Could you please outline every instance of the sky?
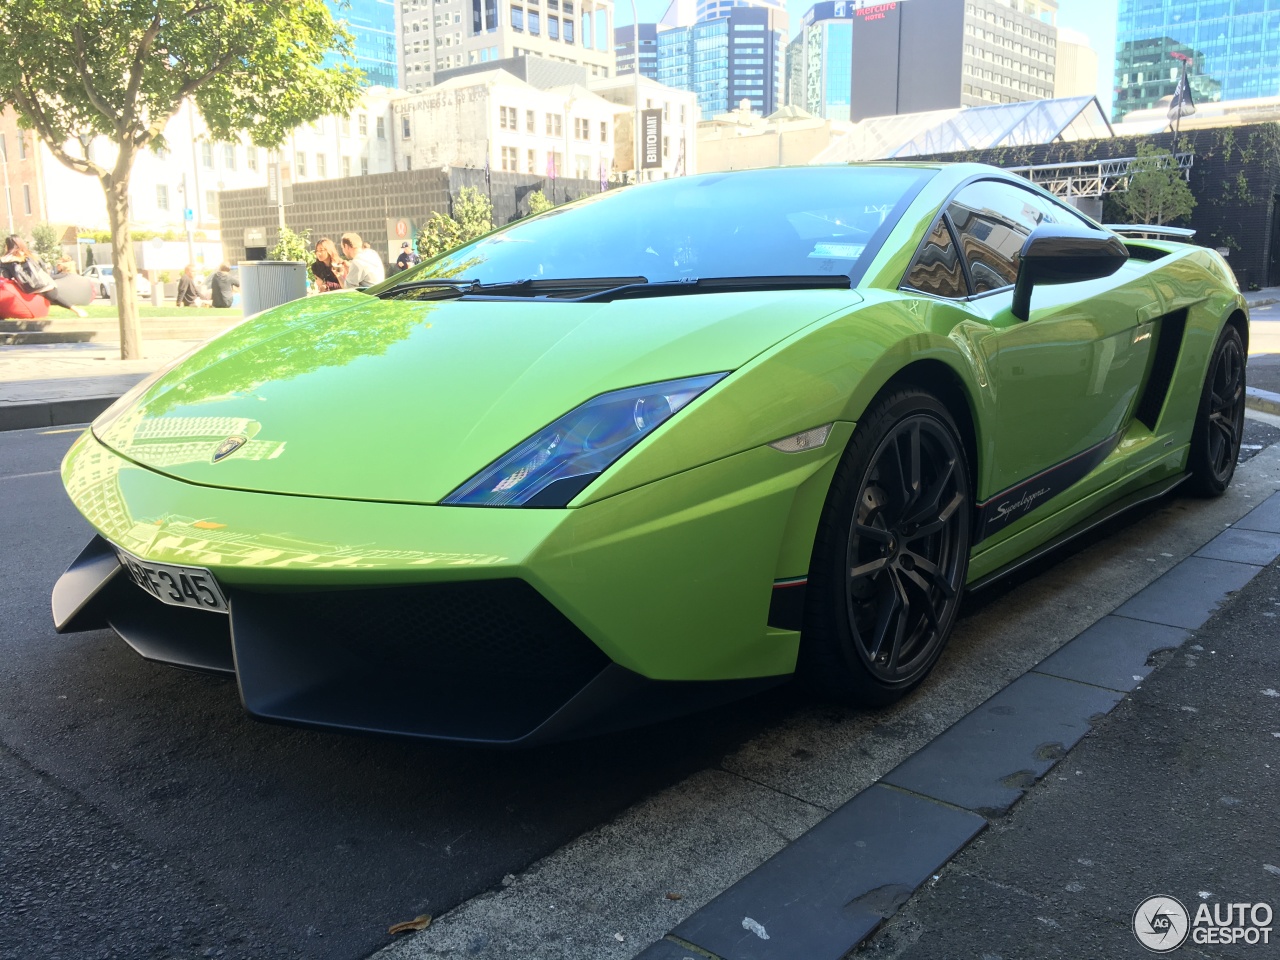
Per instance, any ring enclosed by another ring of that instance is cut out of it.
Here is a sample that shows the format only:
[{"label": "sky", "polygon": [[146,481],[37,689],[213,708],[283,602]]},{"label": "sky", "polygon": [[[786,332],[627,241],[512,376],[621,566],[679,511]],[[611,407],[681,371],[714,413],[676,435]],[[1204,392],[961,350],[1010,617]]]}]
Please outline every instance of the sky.
[{"label": "sky", "polygon": [[[1090,44],[1099,56],[1099,98],[1105,111],[1110,115],[1114,74],[1114,53],[1118,0],[1059,0],[1058,25],[1079,31],[1090,38]],[[634,0],[641,23],[654,22],[666,11],[669,0]],[[788,0],[788,12],[793,35],[803,16],[813,4],[814,0]],[[632,24],[631,3],[627,0],[615,0],[615,25],[623,26]],[[963,0],[951,0],[958,3]]]}]

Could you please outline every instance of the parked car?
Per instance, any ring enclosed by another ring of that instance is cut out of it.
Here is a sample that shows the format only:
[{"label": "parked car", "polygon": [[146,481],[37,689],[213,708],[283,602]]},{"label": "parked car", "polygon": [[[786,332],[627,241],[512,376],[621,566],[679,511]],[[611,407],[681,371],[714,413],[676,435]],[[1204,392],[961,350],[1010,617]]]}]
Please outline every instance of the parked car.
[{"label": "parked car", "polygon": [[[115,284],[113,265],[103,265],[95,264],[87,267],[82,275],[94,282],[99,297],[106,299],[111,295],[110,290]],[[136,278],[136,291],[139,298],[150,299],[152,293],[151,282],[144,276],[140,274]]]},{"label": "parked car", "polygon": [[1200,496],[1222,495],[1232,480],[1243,427],[1249,316],[1233,274],[1215,250],[1164,238],[1125,238],[1015,175],[985,165],[879,164],[718,172],[611,190],[510,225],[369,288],[298,300],[259,314],[171,364],[108,409],[70,449],[61,471],[69,496],[97,532],[52,594],[58,631],[112,628],[146,658],[235,676],[244,707],[260,718],[314,726],[488,742],[528,743],[593,733],[717,703],[803,673],[835,697],[883,705],[919,686],[942,654],[962,597],[1130,506],[1179,488]]}]

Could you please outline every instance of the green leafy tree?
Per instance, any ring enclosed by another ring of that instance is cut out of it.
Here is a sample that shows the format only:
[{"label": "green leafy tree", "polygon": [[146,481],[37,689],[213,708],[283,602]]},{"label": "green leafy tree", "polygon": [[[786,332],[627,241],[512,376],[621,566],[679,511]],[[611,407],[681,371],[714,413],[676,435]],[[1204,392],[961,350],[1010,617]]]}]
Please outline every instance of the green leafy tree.
[{"label": "green leafy tree", "polygon": [[55,227],[46,223],[38,223],[32,229],[32,247],[37,254],[48,263],[52,264],[61,256],[62,252],[59,233]]},{"label": "green leafy tree", "polygon": [[554,208],[554,203],[548,199],[542,191],[538,190],[529,194],[528,198],[529,214],[532,216]]},{"label": "green leafy tree", "polygon": [[1120,203],[1128,219],[1137,224],[1161,225],[1190,215],[1196,204],[1188,184],[1171,153],[1150,144],[1140,144],[1130,170],[1128,189],[1120,198]]},{"label": "green leafy tree", "polygon": [[454,217],[437,212],[428,220],[418,238],[418,248],[421,255],[427,258],[434,257],[471,241],[493,230],[492,215],[492,204],[488,197],[473,188],[465,187],[460,192],[453,205]]},{"label": "green leafy tree", "polygon": [[280,228],[279,238],[277,242],[267,255],[267,260],[282,261],[297,261],[309,264],[315,260],[311,247],[309,230],[297,233],[285,226]]},{"label": "green leafy tree", "polygon": [[[0,60],[0,99],[16,107],[23,124],[34,129],[55,157],[72,170],[97,177],[106,197],[120,308],[121,355],[128,359],[142,355],[135,293],[137,268],[129,230],[129,183],[136,159],[143,150],[164,147],[164,127],[187,99],[193,100],[215,140],[233,140],[245,132],[257,146],[276,147],[296,127],[327,114],[346,113],[358,99],[360,73],[347,66],[327,68],[322,63],[329,52],[350,58],[352,37],[333,21],[327,0],[9,0],[0,7],[0,39],[7,53]],[[81,145],[106,136],[115,149],[94,151]]]}]

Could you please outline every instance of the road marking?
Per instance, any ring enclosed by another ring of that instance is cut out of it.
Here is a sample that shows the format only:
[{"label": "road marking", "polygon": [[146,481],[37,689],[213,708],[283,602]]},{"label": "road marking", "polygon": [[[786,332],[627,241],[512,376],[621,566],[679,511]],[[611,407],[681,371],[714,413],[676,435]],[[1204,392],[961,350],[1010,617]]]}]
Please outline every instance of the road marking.
[{"label": "road marking", "polygon": [[0,480],[19,479],[60,474],[59,470],[51,470],[40,472],[0,476]]},{"label": "road marking", "polygon": [[73,428],[54,430],[42,431],[40,435],[46,436],[82,432],[83,427],[73,427]]}]

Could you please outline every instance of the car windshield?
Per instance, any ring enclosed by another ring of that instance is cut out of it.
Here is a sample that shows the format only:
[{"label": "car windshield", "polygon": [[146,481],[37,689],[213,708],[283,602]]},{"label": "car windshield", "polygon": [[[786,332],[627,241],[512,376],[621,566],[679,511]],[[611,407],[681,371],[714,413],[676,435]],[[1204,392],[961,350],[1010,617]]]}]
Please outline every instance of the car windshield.
[{"label": "car windshield", "polygon": [[848,277],[855,282],[909,202],[934,171],[916,167],[841,167],[767,169],[678,178],[602,193],[521,222],[397,276],[395,285],[434,278],[475,281],[484,284],[563,279],[642,278],[651,283],[707,278],[752,277]]}]

